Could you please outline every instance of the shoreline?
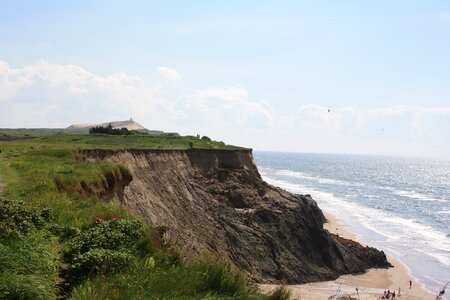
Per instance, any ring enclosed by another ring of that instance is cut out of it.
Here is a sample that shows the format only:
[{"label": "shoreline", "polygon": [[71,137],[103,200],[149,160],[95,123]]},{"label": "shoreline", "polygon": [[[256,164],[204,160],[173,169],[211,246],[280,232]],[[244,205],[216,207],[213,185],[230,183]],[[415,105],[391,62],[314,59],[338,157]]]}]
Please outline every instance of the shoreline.
[{"label": "shoreline", "polygon": [[[306,299],[311,300],[328,299],[329,296],[335,295],[338,290],[340,290],[339,296],[348,295],[357,299],[377,299],[382,296],[385,290],[395,291],[397,296],[400,287],[401,297],[398,299],[411,300],[435,300],[436,296],[414,277],[407,266],[399,260],[389,255],[386,255],[388,260],[394,267],[386,269],[371,269],[363,274],[355,275],[343,275],[336,279],[337,280],[294,285],[288,285],[287,287],[291,292],[291,299]],[[328,212],[324,212],[327,221],[324,225],[324,229],[327,229],[331,233],[357,241],[364,245],[360,240],[356,234],[348,230],[347,226],[336,217]],[[270,292],[279,285],[264,284],[259,287],[264,292]],[[409,287],[409,280],[413,281],[411,289]],[[358,293],[355,289],[358,288]]]}]

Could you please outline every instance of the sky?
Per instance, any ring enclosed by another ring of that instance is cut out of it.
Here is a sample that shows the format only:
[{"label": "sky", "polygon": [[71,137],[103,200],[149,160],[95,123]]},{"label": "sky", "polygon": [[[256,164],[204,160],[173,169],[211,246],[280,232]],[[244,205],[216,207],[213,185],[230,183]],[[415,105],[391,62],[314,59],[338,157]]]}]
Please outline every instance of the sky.
[{"label": "sky", "polygon": [[300,152],[345,153],[421,156],[450,159],[450,1],[360,1],[74,1],[0,1],[0,128],[36,127],[66,127],[75,123],[95,123],[132,118],[147,128],[194,135],[198,133],[227,143],[251,147],[257,150]]}]

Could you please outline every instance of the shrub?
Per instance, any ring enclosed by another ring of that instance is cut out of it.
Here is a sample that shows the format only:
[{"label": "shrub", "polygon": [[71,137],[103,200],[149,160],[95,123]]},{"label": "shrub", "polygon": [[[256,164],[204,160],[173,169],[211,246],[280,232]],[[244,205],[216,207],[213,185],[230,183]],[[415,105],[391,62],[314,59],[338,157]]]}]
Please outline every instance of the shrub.
[{"label": "shrub", "polygon": [[10,238],[15,239],[24,237],[27,233],[36,228],[38,229],[43,228],[44,224],[49,220],[51,214],[49,209],[36,210],[26,207],[23,202],[17,201],[13,201],[6,199],[0,199],[0,238]]},{"label": "shrub", "polygon": [[66,244],[64,251],[63,256],[66,261],[70,262],[77,256],[87,252],[95,248],[99,248],[111,250],[119,250],[136,248],[142,241],[142,236],[149,235],[145,232],[143,222],[137,219],[122,219],[118,220],[104,220],[97,223],[92,227],[84,231],[76,236]]},{"label": "shrub", "polygon": [[125,219],[103,220],[97,218],[95,224],[91,227],[76,235],[72,239],[67,242],[63,251],[63,259],[70,265],[66,275],[66,280],[71,284],[78,282],[93,275],[122,272],[132,265],[141,255],[142,259],[153,251],[149,233],[145,231],[146,227],[142,221],[138,219]]},{"label": "shrub", "polygon": [[209,137],[205,136],[204,135],[201,139],[204,141],[211,142],[211,139]]},{"label": "shrub", "polygon": [[124,251],[119,251],[95,248],[74,257],[70,266],[68,273],[68,277],[70,278],[70,282],[77,282],[93,275],[122,272],[128,269],[132,264],[134,257],[130,254]]},{"label": "shrub", "polygon": [[121,128],[113,129],[110,123],[106,127],[100,126],[94,127],[89,129],[89,133],[92,134],[101,134],[120,135],[129,135],[132,133],[126,128]]}]

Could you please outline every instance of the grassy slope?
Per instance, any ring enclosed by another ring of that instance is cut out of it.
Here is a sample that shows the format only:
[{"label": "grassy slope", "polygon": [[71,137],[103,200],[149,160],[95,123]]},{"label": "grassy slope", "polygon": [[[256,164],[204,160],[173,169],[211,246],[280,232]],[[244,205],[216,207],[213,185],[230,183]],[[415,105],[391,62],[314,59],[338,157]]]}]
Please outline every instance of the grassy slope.
[{"label": "grassy slope", "polygon": [[[227,263],[210,260],[199,262],[188,262],[178,257],[159,230],[141,223],[115,203],[105,202],[93,196],[59,192],[55,184],[57,180],[67,186],[76,185],[82,181],[94,183],[103,181],[106,173],[117,171],[122,166],[112,164],[87,162],[77,159],[75,148],[123,149],[127,148],[164,149],[187,149],[190,141],[197,148],[235,149],[235,147],[192,137],[155,137],[142,135],[122,136],[99,136],[56,134],[16,140],[0,143],[0,176],[5,185],[0,204],[0,299],[55,299],[60,291],[57,286],[70,293],[65,296],[75,299],[226,299],[230,298],[249,299],[281,299],[286,296],[282,290],[271,296],[261,295],[247,285],[245,278],[240,272],[231,268]],[[96,224],[96,218],[102,218],[103,222]],[[119,221],[110,221],[116,217]]]}]

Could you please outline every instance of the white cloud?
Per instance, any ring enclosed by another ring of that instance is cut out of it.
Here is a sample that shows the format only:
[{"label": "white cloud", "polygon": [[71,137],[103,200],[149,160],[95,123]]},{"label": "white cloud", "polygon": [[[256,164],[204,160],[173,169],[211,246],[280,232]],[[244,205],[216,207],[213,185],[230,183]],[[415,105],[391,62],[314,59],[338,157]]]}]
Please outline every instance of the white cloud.
[{"label": "white cloud", "polygon": [[174,82],[181,81],[182,77],[175,69],[163,66],[161,66],[157,68],[157,71],[160,76],[166,79]]},{"label": "white cloud", "polygon": [[192,109],[201,114],[206,119],[220,125],[247,125],[251,120],[262,118],[263,123],[269,121],[273,118],[271,106],[265,102],[258,102],[250,101],[246,90],[238,85],[233,87],[217,88],[209,88],[197,91],[191,95],[185,96],[184,100],[187,108]]},{"label": "white cloud", "polygon": [[[73,122],[100,121],[116,118],[120,119],[131,116],[144,121],[149,118],[156,124],[171,118],[175,118],[184,114],[176,106],[174,101],[167,100],[163,97],[164,91],[159,84],[147,84],[143,78],[121,72],[107,76],[100,76],[75,65],[64,65],[54,64],[44,61],[22,68],[12,68],[5,62],[0,61],[0,105],[3,115],[0,125],[5,127],[42,126],[66,126]],[[40,117],[34,115],[35,111],[40,111]],[[28,117],[22,119],[21,115]]]}]

